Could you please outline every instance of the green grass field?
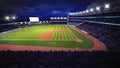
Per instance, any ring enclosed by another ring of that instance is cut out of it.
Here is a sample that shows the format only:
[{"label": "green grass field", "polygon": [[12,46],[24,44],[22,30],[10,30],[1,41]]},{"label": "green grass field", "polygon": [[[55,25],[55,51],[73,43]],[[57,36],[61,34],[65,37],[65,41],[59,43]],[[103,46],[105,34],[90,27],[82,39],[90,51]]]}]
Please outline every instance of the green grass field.
[{"label": "green grass field", "polygon": [[[34,46],[45,46],[54,47],[69,48],[92,48],[94,45],[94,43],[90,40],[78,32],[73,29],[69,26],[65,25],[43,25],[41,26],[33,26],[19,29],[19,30],[12,31],[7,33],[3,34],[0,35],[0,44],[14,44],[19,45],[23,46],[21,45]],[[38,40],[38,37],[42,34],[46,32],[50,31],[53,30],[68,30],[71,32],[54,32],[54,34],[52,36],[52,41],[42,41]],[[79,38],[80,39],[84,41],[80,43],[80,42],[75,41],[75,38]]]},{"label": "green grass field", "polygon": [[70,32],[55,32],[53,36],[53,39],[56,40],[69,40],[67,41],[71,40],[74,40],[75,38],[75,36]]}]

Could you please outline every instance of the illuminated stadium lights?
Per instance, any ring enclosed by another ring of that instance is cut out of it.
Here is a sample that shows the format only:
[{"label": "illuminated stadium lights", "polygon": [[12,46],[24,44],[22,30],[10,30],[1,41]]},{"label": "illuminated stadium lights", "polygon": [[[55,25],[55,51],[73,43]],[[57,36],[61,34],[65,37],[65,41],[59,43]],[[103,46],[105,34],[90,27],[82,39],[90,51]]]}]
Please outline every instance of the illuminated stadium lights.
[{"label": "illuminated stadium lights", "polygon": [[72,15],[77,15],[77,13],[72,13]]},{"label": "illuminated stadium lights", "polygon": [[70,15],[74,15],[74,13],[69,13]]},{"label": "illuminated stadium lights", "polygon": [[79,14],[82,14],[82,12],[79,12]]},{"label": "illuminated stadium lights", "polygon": [[92,12],[95,10],[92,8],[89,10]]},{"label": "illuminated stadium lights", "polygon": [[27,22],[23,22],[26,24],[27,24]]},{"label": "illuminated stadium lights", "polygon": [[75,15],[79,15],[78,11],[76,14],[75,12]]},{"label": "illuminated stadium lights", "polygon": [[79,13],[74,13],[74,15],[77,15]]},{"label": "illuminated stadium lights", "polygon": [[86,10],[86,13],[89,13],[89,10]]},{"label": "illuminated stadium lights", "polygon": [[49,18],[52,19],[54,19],[54,17]]},{"label": "illuminated stadium lights", "polygon": [[45,22],[48,23],[48,21]]},{"label": "illuminated stadium lights", "polygon": [[86,13],[86,11],[83,11],[83,13]]},{"label": "illuminated stadium lights", "polygon": [[67,19],[67,17],[64,17],[64,19]]},{"label": "illuminated stadium lights", "polygon": [[49,19],[64,19],[64,17],[52,17]]},{"label": "illuminated stadium lights", "polygon": [[74,13],[69,13],[69,15],[74,15]]},{"label": "illuminated stadium lights", "polygon": [[60,19],[60,17],[57,17],[57,19]]},{"label": "illuminated stadium lights", "polygon": [[11,19],[16,19],[16,16],[12,16]]},{"label": "illuminated stadium lights", "polygon": [[23,24],[23,22],[20,22],[20,24]]},{"label": "illuminated stadium lights", "polygon": [[110,8],[110,4],[105,4],[105,8],[107,9]]},{"label": "illuminated stadium lights", "polygon": [[43,21],[44,24],[46,21]]},{"label": "illuminated stadium lights", "polygon": [[10,20],[10,17],[9,16],[5,16],[5,20]]},{"label": "illuminated stadium lights", "polygon": [[96,7],[96,10],[99,11],[100,9],[100,7]]},{"label": "illuminated stadium lights", "polygon": [[54,19],[57,19],[57,17],[54,17]]},{"label": "illuminated stadium lights", "polygon": [[64,19],[62,16],[61,19]]},{"label": "illuminated stadium lights", "polygon": [[69,15],[72,15],[72,13],[69,13]]}]

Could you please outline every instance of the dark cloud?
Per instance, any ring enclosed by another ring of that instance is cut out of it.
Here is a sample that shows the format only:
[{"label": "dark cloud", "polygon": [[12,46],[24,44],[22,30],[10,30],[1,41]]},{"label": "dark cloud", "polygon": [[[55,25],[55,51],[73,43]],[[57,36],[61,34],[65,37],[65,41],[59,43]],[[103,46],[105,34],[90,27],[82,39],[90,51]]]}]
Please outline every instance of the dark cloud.
[{"label": "dark cloud", "polygon": [[90,4],[96,0],[0,0],[0,15],[4,15],[9,14],[7,15],[11,14],[15,14],[19,16],[37,16],[42,17],[57,16],[66,16],[68,12],[72,12],[79,11],[86,9],[86,7]]}]

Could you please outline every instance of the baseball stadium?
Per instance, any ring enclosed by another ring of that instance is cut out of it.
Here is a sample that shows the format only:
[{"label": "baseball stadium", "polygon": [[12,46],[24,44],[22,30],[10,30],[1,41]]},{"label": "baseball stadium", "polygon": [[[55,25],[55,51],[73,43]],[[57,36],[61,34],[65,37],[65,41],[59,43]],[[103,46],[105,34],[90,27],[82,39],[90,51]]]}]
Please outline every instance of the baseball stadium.
[{"label": "baseball stadium", "polygon": [[0,3],[0,68],[118,68],[120,60],[120,27],[120,4],[119,6],[120,1],[118,0],[113,0],[115,1],[109,0],[88,0],[75,0],[62,0],[60,1],[54,0],[48,1],[50,0],[29,0],[31,1],[23,0],[10,0],[12,1],[5,0],[1,0]]}]

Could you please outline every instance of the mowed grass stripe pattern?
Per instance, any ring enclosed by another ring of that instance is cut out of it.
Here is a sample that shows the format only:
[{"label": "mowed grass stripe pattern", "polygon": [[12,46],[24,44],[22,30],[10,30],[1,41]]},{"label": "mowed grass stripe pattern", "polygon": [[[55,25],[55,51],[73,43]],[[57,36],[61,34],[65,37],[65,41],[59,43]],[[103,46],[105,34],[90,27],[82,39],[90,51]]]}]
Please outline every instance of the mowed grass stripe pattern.
[{"label": "mowed grass stripe pattern", "polygon": [[74,35],[70,32],[55,32],[53,35],[53,40],[69,40],[67,41],[71,40],[75,40],[75,39]]},{"label": "mowed grass stripe pattern", "polygon": [[[66,32],[62,31],[64,32],[55,32],[53,35],[53,40],[58,40],[62,41],[69,40],[67,41],[73,40],[71,41],[75,40],[75,37],[72,32]],[[69,27],[65,26],[56,26],[55,25],[54,30],[69,30]]]},{"label": "mowed grass stripe pattern", "polygon": [[61,26],[57,25],[59,26],[54,26],[54,30],[69,30],[69,27],[64,25],[62,26]]},{"label": "mowed grass stripe pattern", "polygon": [[[81,34],[70,27],[66,25],[43,25],[41,26],[35,26],[27,27],[14,31],[9,32],[4,34],[0,34],[0,44],[15,44],[20,45],[35,46],[43,46],[56,47],[71,48],[92,48],[94,45],[94,43],[90,40]],[[50,31],[53,30],[70,30],[67,32],[55,32],[52,37],[53,41],[39,41],[38,39],[40,35],[46,32]],[[76,39],[74,38],[78,38],[84,41],[85,42],[80,43],[72,40]],[[69,40],[67,41],[61,41],[63,40]],[[55,41],[57,40],[62,40],[60,41]],[[68,41],[71,40],[73,41]]]}]

